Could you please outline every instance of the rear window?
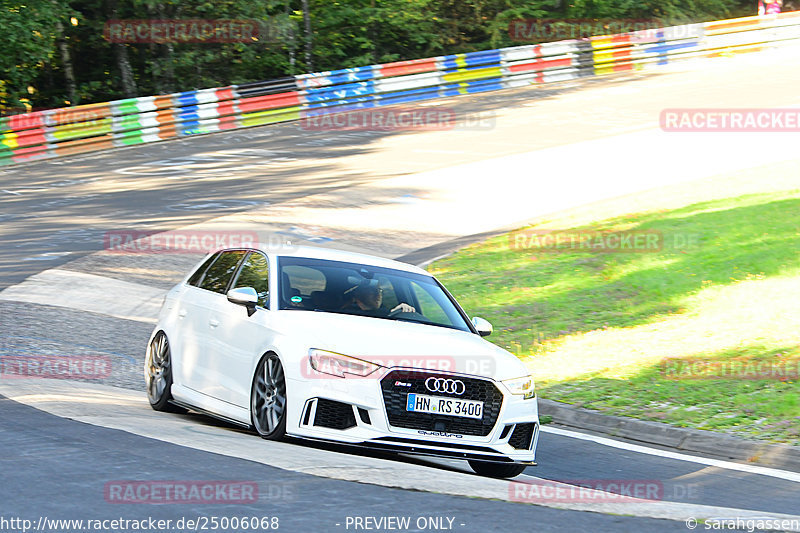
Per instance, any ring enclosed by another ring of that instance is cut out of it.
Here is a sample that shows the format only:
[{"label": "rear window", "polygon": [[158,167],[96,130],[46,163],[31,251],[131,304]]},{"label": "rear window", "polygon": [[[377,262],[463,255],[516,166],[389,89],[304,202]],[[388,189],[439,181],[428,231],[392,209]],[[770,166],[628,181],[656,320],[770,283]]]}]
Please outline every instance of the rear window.
[{"label": "rear window", "polygon": [[200,284],[200,288],[219,293],[225,293],[229,283],[238,266],[246,252],[241,250],[229,251],[220,253],[216,260],[210,266],[207,270]]},{"label": "rear window", "polygon": [[200,283],[206,271],[209,267],[217,258],[220,254],[213,254],[196,270],[188,280],[188,284],[197,287]]}]

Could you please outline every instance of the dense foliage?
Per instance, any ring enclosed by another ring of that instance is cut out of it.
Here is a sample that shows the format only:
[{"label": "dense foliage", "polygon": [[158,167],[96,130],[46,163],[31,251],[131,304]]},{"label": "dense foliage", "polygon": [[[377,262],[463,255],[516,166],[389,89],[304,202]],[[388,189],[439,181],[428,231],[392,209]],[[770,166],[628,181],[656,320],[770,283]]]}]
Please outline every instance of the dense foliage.
[{"label": "dense foliage", "polygon": [[[0,26],[3,38],[0,60],[0,110],[7,114],[27,108],[56,107],[276,78],[297,73],[348,67],[521,44],[508,35],[509,22],[518,19],[600,19],[661,20],[673,23],[709,20],[753,14],[756,0],[573,0],[569,3],[559,0],[95,0],[0,0]],[[228,19],[261,21],[260,37],[246,42],[153,42],[121,43],[107,37],[109,20],[149,20]]]}]

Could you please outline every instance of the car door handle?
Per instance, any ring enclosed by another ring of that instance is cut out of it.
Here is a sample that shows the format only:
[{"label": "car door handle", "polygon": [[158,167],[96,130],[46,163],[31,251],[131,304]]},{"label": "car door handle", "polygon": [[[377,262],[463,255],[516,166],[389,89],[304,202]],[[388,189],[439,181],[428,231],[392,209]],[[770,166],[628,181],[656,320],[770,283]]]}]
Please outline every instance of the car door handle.
[{"label": "car door handle", "polygon": [[183,318],[187,315],[187,311],[184,309],[180,309],[178,313],[179,318]]},{"label": "car door handle", "polygon": [[220,322],[217,320],[212,318],[212,319],[209,320],[209,325],[213,328],[219,326]]}]

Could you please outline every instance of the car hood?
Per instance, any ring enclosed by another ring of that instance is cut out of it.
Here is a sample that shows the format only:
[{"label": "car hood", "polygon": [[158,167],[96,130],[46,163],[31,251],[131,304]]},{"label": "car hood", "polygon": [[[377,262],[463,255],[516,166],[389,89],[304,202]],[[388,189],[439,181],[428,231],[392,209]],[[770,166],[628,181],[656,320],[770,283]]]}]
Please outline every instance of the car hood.
[{"label": "car hood", "polygon": [[330,351],[363,359],[388,367],[422,368],[471,374],[502,380],[524,376],[530,373],[518,358],[471,332],[395,320],[311,311],[288,310],[277,312],[281,332],[296,339],[301,338],[307,347]]}]

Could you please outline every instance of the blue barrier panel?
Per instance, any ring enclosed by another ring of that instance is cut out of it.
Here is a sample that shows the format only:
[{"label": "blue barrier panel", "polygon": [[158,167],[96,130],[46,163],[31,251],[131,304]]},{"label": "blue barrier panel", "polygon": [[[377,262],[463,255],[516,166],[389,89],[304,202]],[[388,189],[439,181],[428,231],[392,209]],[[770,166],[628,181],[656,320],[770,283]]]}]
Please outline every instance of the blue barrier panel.
[{"label": "blue barrier panel", "polygon": [[502,89],[504,88],[502,78],[491,78],[493,79],[448,84],[442,85],[442,95],[447,97],[452,96],[456,96],[466,94],[471,94]]},{"label": "blue barrier panel", "polygon": [[443,70],[468,69],[484,68],[490,66],[496,66],[500,64],[502,57],[500,50],[489,50],[464,54],[457,54],[444,56],[441,63]]},{"label": "blue barrier panel", "polygon": [[178,106],[185,106],[199,103],[197,97],[197,91],[188,91],[186,92],[178,93],[174,95],[174,99]]},{"label": "blue barrier panel", "polygon": [[441,97],[440,92],[440,85],[410,90],[387,93],[380,93],[377,105],[382,106],[433,99]]},{"label": "blue barrier panel", "polygon": [[367,95],[375,93],[375,86],[373,81],[361,82],[336,86],[310,89],[306,89],[301,98],[309,103],[319,103],[332,100],[338,100],[353,97]]}]

